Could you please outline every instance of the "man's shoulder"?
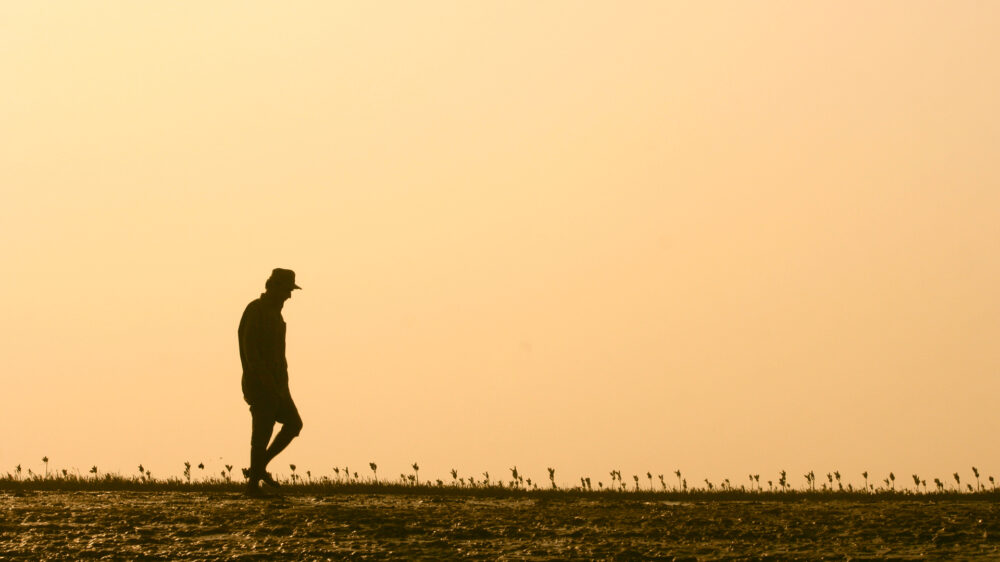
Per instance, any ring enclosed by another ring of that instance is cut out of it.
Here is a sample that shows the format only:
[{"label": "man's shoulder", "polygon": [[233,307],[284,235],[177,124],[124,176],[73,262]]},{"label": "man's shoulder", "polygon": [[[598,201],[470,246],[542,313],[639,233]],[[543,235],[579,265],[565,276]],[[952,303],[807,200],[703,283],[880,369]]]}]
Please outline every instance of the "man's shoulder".
[{"label": "man's shoulder", "polygon": [[260,314],[263,302],[262,304],[260,297],[248,303],[245,308],[243,314],[243,319],[246,319],[247,317]]}]

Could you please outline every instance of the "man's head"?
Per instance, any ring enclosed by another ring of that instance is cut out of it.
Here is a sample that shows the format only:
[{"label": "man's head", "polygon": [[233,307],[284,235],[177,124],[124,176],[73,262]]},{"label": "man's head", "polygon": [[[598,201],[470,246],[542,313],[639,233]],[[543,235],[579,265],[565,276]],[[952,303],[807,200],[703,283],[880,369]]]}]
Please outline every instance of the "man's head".
[{"label": "man's head", "polygon": [[265,286],[267,292],[284,300],[290,298],[292,290],[301,289],[295,282],[295,275],[294,271],[280,268],[275,268],[266,282]]}]

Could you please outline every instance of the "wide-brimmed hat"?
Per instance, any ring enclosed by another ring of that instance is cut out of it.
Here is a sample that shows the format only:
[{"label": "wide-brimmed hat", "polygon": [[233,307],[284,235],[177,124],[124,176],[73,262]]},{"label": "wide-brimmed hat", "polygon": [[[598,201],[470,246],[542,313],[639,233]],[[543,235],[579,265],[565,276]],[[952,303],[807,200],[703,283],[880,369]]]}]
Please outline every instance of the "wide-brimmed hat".
[{"label": "wide-brimmed hat", "polygon": [[266,284],[269,287],[273,286],[276,288],[280,288],[292,290],[302,288],[295,283],[295,274],[293,270],[279,268],[275,268],[272,272],[271,275]]}]

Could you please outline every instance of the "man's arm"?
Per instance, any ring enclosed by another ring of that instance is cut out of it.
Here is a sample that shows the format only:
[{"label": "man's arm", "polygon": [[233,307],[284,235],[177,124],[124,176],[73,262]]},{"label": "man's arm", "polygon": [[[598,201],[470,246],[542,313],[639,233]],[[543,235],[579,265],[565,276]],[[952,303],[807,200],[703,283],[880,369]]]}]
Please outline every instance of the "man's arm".
[{"label": "man's arm", "polygon": [[245,363],[244,368],[247,375],[259,382],[262,389],[269,394],[278,396],[278,386],[275,381],[272,371],[273,367],[268,362],[263,355],[262,318],[258,307],[252,307],[245,311],[239,331],[240,347]]}]

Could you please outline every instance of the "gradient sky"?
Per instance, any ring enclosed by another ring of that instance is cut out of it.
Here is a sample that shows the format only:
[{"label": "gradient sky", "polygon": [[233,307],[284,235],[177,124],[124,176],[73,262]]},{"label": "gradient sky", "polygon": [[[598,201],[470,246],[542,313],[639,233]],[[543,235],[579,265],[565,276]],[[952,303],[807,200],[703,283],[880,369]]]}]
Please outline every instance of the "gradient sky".
[{"label": "gradient sky", "polygon": [[0,471],[43,466],[132,472],[142,462],[160,476],[179,475],[184,462],[247,465],[250,417],[241,396],[236,326],[273,267],[294,268],[303,287],[286,305],[291,388],[306,424],[301,436],[271,467],[281,474],[291,462],[320,476],[338,465],[394,477],[419,461],[422,478],[446,478],[447,470],[506,477],[511,466],[540,481],[553,466],[560,481],[682,470],[692,483],[788,470],[797,486],[804,471],[839,471],[856,483],[862,472],[944,478],[972,466],[1000,477],[1000,290],[1000,2],[555,2],[283,3],[243,2],[8,2],[0,5],[0,216],[3,307]]}]

